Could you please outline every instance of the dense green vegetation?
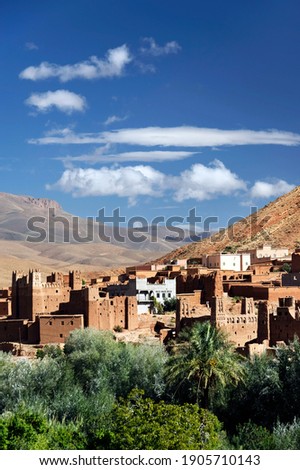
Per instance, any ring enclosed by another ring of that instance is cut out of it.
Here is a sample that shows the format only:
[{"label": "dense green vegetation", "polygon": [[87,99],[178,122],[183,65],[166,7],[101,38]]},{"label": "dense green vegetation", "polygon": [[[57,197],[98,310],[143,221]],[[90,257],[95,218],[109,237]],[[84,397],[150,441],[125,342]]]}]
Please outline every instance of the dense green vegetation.
[{"label": "dense green vegetation", "polygon": [[181,333],[176,341],[168,346],[168,351],[161,345],[134,345],[115,341],[113,334],[89,329],[75,331],[69,338],[63,350],[55,346],[48,346],[38,353],[36,360],[16,358],[0,352],[0,449],[234,449],[300,449],[300,344],[297,338],[288,346],[277,348],[272,356],[258,356],[249,360],[237,355],[222,332],[213,328],[209,323],[198,324]]}]

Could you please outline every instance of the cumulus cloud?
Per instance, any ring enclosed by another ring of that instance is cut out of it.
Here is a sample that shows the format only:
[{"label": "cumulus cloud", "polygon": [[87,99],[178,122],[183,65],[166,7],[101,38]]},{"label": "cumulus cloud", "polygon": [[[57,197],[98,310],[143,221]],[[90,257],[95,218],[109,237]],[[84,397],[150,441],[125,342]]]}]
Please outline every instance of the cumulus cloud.
[{"label": "cumulus cloud", "polygon": [[67,90],[63,90],[49,91],[42,93],[33,93],[25,102],[26,105],[34,107],[38,112],[47,112],[54,108],[58,109],[60,111],[70,114],[75,111],[84,111],[86,107],[86,102],[85,98],[79,95],[74,93]]},{"label": "cumulus cloud", "polygon": [[300,134],[285,131],[275,130],[277,129],[257,131],[245,129],[237,130],[228,130],[213,128],[205,128],[186,126],[178,127],[165,127],[127,128],[96,133],[83,133],[75,134],[71,129],[63,135],[56,134],[36,139],[32,139],[28,142],[36,144],[89,144],[93,143],[102,144],[108,143],[134,145],[146,146],[151,147],[155,146],[170,147],[213,147],[245,145],[264,145],[268,144],[275,145],[293,146],[300,145]]},{"label": "cumulus cloud", "polygon": [[65,170],[58,182],[53,185],[48,185],[46,189],[56,189],[70,193],[75,196],[103,196],[116,195],[120,197],[127,197],[132,199],[138,196],[160,196],[164,186],[166,175],[148,166],[139,165],[141,166],[133,166],[114,168],[103,167],[99,169],[90,169],[77,168]]},{"label": "cumulus cloud", "polygon": [[66,82],[75,79],[88,79],[107,78],[118,77],[123,75],[126,65],[130,63],[132,59],[130,52],[126,44],[113,49],[108,49],[105,59],[100,59],[96,56],[91,56],[88,60],[71,65],[60,65],[43,62],[37,66],[32,66],[28,67],[21,72],[19,76],[22,79],[26,79],[34,81],[41,80],[54,77],[59,79],[62,82]]},{"label": "cumulus cloud", "polygon": [[155,38],[150,37],[146,37],[142,40],[148,45],[145,47],[141,47],[140,50],[142,53],[154,56],[159,56],[178,53],[181,49],[181,47],[176,41],[172,41],[168,42],[163,46],[159,46],[154,39]]},{"label": "cumulus cloud", "polygon": [[162,197],[166,191],[178,202],[188,199],[193,199],[199,201],[216,198],[220,196],[228,196],[242,190],[246,190],[246,184],[235,174],[225,167],[223,163],[217,160],[207,167],[201,164],[196,164],[187,170],[178,175],[170,175],[156,170],[148,165],[143,165],[120,167],[104,167],[97,169],[70,168],[65,170],[59,180],[54,185],[48,185],[46,189],[55,189],[70,193],[75,196],[113,196],[126,197],[133,201],[139,196]]},{"label": "cumulus cloud", "polygon": [[215,160],[209,167],[199,163],[195,164],[189,169],[182,172],[179,178],[178,185],[179,188],[175,194],[175,200],[180,201],[188,199],[194,199],[199,201],[212,199],[221,195],[226,196],[240,190],[246,190],[246,183],[230,170],[219,160]]},{"label": "cumulus cloud", "polygon": [[266,199],[274,197],[278,197],[292,190],[295,186],[284,181],[279,179],[272,182],[257,181],[253,186],[250,191],[250,196],[253,198],[266,198]]}]

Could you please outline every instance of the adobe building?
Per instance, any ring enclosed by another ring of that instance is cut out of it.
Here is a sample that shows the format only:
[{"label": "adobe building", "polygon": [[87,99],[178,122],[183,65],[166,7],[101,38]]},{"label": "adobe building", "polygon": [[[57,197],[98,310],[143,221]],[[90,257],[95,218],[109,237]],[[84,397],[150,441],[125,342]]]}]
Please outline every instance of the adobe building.
[{"label": "adobe building", "polygon": [[191,293],[185,293],[177,294],[176,319],[176,334],[185,327],[190,326],[195,322],[200,321],[210,321],[210,309],[208,304],[201,304],[201,290],[196,290]]},{"label": "adobe building", "polygon": [[276,346],[278,342],[283,342],[287,344],[294,339],[295,335],[300,338],[300,300],[296,300],[292,297],[285,297],[279,299],[278,305],[271,304],[268,302],[259,302],[258,319],[258,343],[268,342],[269,346]]},{"label": "adobe building", "polygon": [[282,274],[282,286],[288,287],[291,286],[300,286],[300,251],[298,248],[293,254],[292,252],[291,268],[291,272]]},{"label": "adobe building", "polygon": [[53,313],[59,311],[60,304],[69,301],[70,293],[71,289],[81,289],[82,283],[80,271],[71,271],[67,277],[60,273],[52,273],[52,275],[47,277],[47,282],[42,282],[42,275],[40,271],[36,270],[30,270],[27,276],[23,272],[15,271],[12,274],[12,318],[18,318],[27,319],[31,321],[35,321],[37,315]]},{"label": "adobe building", "polygon": [[232,299],[214,297],[211,306],[211,323],[225,332],[228,336],[228,340],[234,343],[236,347],[244,347],[247,343],[256,339],[258,334],[257,327],[258,329],[258,311],[252,298],[243,298],[240,302],[232,303]]},{"label": "adobe building", "polygon": [[35,269],[27,275],[14,271],[12,277],[12,314],[4,316],[0,321],[0,342],[10,341],[31,343],[58,342],[64,342],[69,333],[77,328],[91,327],[101,330],[111,330],[117,327],[128,329],[135,329],[139,327],[136,298],[127,296],[111,297],[98,286],[83,286],[80,271],[71,271],[67,276],[60,273],[52,273],[43,283],[41,272]]}]

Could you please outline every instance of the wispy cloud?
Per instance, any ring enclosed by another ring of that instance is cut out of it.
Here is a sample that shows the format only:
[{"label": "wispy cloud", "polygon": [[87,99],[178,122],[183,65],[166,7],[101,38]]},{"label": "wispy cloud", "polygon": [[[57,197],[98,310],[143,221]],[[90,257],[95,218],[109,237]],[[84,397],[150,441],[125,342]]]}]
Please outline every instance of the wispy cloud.
[{"label": "wispy cloud", "polygon": [[292,190],[296,186],[290,184],[283,180],[275,180],[272,182],[256,181],[250,191],[250,197],[257,199],[261,198],[264,199],[268,199],[274,197],[278,197]]},{"label": "wispy cloud", "polygon": [[187,199],[192,199],[200,201],[216,198],[220,196],[228,196],[239,191],[246,190],[246,183],[219,161],[215,161],[209,166],[196,164],[179,175],[169,175],[163,172],[156,170],[150,166],[144,165],[121,167],[104,167],[97,169],[70,168],[64,171],[60,179],[54,185],[48,185],[46,189],[54,189],[70,193],[76,196],[102,196],[115,195],[121,197],[126,197],[134,200],[139,196],[161,197],[166,192],[171,193],[174,200],[181,202]]},{"label": "wispy cloud", "polygon": [[175,41],[171,41],[162,46],[158,45],[154,39],[154,38],[150,37],[146,37],[142,39],[143,41],[146,45],[146,47],[141,47],[140,50],[143,54],[147,54],[153,56],[159,56],[178,53],[181,49],[181,46]]},{"label": "wispy cloud", "polygon": [[19,76],[22,79],[26,79],[36,81],[54,77],[59,79],[62,82],[66,82],[75,79],[86,79],[88,80],[100,78],[109,78],[122,76],[124,73],[126,65],[130,63],[132,59],[129,49],[125,43],[121,46],[113,49],[108,49],[105,59],[100,59],[96,56],[91,56],[88,60],[71,65],[61,65],[44,62],[37,66],[30,66],[22,71]]},{"label": "wispy cloud", "polygon": [[77,156],[71,156],[61,157],[57,158],[62,161],[67,166],[74,163],[79,162],[91,164],[102,163],[110,164],[111,163],[143,162],[155,162],[157,163],[171,161],[176,161],[188,158],[200,152],[176,151],[137,151],[117,153],[113,154],[108,152],[110,146],[108,143],[108,146],[102,147],[91,153]]},{"label": "wispy cloud", "polygon": [[79,95],[74,93],[67,90],[57,90],[53,92],[51,90],[44,93],[33,93],[25,102],[26,105],[34,107],[37,112],[47,112],[54,108],[65,113],[70,114],[75,111],[84,111],[86,107],[86,102],[85,98]]},{"label": "wispy cloud", "polygon": [[126,120],[127,118],[128,120],[128,116],[124,116],[122,117],[115,115],[111,115],[113,116],[110,116],[105,120],[103,124],[107,126],[117,122],[121,122]]},{"label": "wispy cloud", "polygon": [[25,44],[25,48],[28,50],[37,50],[40,48],[33,42],[26,42]]},{"label": "wispy cloud", "polygon": [[160,127],[128,128],[97,133],[82,133],[76,134],[70,129],[66,129],[63,135],[58,132],[41,138],[29,140],[29,143],[38,144],[104,144],[108,143],[134,145],[152,147],[156,146],[167,147],[214,147],[248,145],[273,145],[296,146],[300,145],[300,134],[275,129],[258,131],[245,129],[235,130],[226,130],[214,128],[203,128],[187,126],[182,126],[178,127]]}]

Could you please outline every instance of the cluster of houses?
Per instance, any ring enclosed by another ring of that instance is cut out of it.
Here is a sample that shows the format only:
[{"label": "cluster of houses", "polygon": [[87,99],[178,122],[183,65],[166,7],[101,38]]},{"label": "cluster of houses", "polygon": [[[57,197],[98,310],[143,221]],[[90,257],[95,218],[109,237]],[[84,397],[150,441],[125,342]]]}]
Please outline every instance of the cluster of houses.
[{"label": "cluster of houses", "polygon": [[288,249],[265,245],[256,249],[233,253],[227,252],[205,255],[196,260],[171,260],[166,265],[150,264],[128,267],[123,275],[91,277],[78,271],[72,271],[67,274],[56,272],[43,279],[41,271],[33,270],[28,273],[12,272],[12,287],[0,290],[0,346],[12,342],[35,344],[62,343],[74,329],[90,327],[101,330],[137,330],[141,328],[155,329],[157,304],[165,304],[167,300],[177,298],[176,325],[173,331],[164,327],[160,330],[162,340],[197,321],[209,321],[226,331],[236,347],[248,354],[260,352],[283,341],[288,343],[300,330],[300,249],[291,254]]}]

